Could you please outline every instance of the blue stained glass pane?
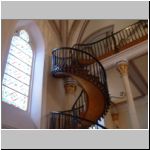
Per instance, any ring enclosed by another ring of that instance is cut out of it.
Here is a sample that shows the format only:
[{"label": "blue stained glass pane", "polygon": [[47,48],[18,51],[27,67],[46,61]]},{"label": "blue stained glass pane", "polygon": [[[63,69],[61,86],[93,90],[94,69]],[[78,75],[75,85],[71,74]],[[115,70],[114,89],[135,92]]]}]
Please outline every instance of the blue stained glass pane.
[{"label": "blue stained glass pane", "polygon": [[2,86],[2,100],[7,103],[15,106],[16,107],[17,107],[25,111],[27,110],[27,102],[28,98],[25,96],[9,88],[5,86]]},{"label": "blue stained glass pane", "polygon": [[25,83],[25,84],[29,85],[30,80],[30,76],[20,71],[12,66],[8,64],[6,66],[5,73],[6,73],[11,76],[15,78],[21,82]]},{"label": "blue stained glass pane", "polygon": [[28,74],[29,76],[31,72],[31,67],[27,65],[15,57],[10,54],[8,56],[7,62],[13,66],[14,66],[20,70]]},{"label": "blue stained glass pane", "polygon": [[32,62],[32,57],[29,56],[24,53],[20,50],[15,47],[16,46],[11,45],[10,50],[9,52],[14,55],[14,56],[18,58],[22,61],[31,66]]},{"label": "blue stained glass pane", "polygon": [[16,91],[20,92],[20,93],[25,95],[28,96],[29,86],[28,86],[13,78],[8,75],[4,74],[3,83],[3,85],[7,85],[6,86],[11,88],[15,90]]},{"label": "blue stained glass pane", "polygon": [[32,50],[30,45],[25,41],[19,37],[17,36],[13,36],[12,41],[12,45],[16,46],[16,47],[31,57],[32,57]]}]

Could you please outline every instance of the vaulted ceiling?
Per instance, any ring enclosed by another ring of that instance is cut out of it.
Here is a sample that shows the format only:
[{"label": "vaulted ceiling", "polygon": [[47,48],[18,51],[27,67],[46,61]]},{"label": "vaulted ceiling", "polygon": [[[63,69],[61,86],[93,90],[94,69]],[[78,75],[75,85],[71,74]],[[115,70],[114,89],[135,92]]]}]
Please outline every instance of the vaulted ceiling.
[{"label": "vaulted ceiling", "polygon": [[115,32],[124,28],[132,24],[138,20],[48,20],[49,24],[53,29],[61,46],[72,46],[77,43],[82,43],[86,41],[89,38],[93,37],[95,34],[110,28]]},{"label": "vaulted ceiling", "polygon": [[[51,25],[54,30],[56,35],[57,35],[57,37],[61,44],[61,46],[72,46],[70,45],[74,42],[76,42],[80,43],[85,30],[86,30],[86,28],[90,21],[88,20],[49,20],[49,24]],[[76,37],[76,41],[73,41],[74,37]]]}]

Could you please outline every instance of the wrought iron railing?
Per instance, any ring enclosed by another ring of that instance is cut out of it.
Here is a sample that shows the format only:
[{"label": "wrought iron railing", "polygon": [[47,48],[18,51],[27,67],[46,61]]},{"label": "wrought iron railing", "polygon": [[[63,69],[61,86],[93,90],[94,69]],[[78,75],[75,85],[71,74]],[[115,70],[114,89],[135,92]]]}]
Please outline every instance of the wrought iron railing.
[{"label": "wrought iron railing", "polygon": [[83,89],[80,94],[76,100],[72,107],[72,110],[79,108],[80,108],[78,111],[77,116],[80,116],[81,112],[83,114],[85,111],[86,113],[87,107],[87,103],[88,105],[87,98],[87,94]]},{"label": "wrought iron railing", "polygon": [[[62,47],[64,48],[60,48],[53,50],[52,55],[52,72],[53,76],[57,77],[70,76],[71,74],[75,75],[80,76],[80,77],[92,82],[94,85],[100,89],[104,96],[105,102],[104,108],[102,114],[100,114],[99,118],[103,117],[107,110],[110,104],[110,100],[108,92],[107,82],[105,70],[101,64],[95,57],[88,53],[78,49],[72,48]],[[87,128],[93,124],[93,126],[98,123],[97,122],[93,122],[85,119],[83,113],[87,111],[85,110],[88,109],[88,105],[87,94],[85,91],[82,91],[73,106],[71,111],[59,112],[55,112],[51,113],[51,124],[50,128],[77,128],[77,125],[78,125],[78,128]],[[72,124],[74,121],[75,123],[77,119],[77,124]]]},{"label": "wrought iron railing", "polygon": [[143,20],[139,21],[115,33],[112,33],[112,35],[108,36],[105,38],[92,43],[84,44],[76,44],[72,47],[79,49],[83,51],[85,51],[94,56],[98,59],[100,60],[104,58],[108,57],[125,49],[136,44],[137,43],[142,41],[148,38],[148,24],[147,20]]},{"label": "wrought iron railing", "polygon": [[100,62],[93,56],[90,54],[81,50],[75,49],[76,48],[72,48],[62,47],[64,48],[60,48],[53,50],[52,55],[52,73],[54,76],[58,76],[63,74],[64,76],[68,76],[71,74],[73,74],[81,77],[92,82],[93,84],[101,90],[104,96],[105,100],[105,108],[103,113],[104,115],[106,111],[109,106],[110,102],[110,98],[109,98],[107,82],[105,70],[104,69]]},{"label": "wrought iron railing", "polygon": [[50,124],[49,128],[52,129],[80,129],[89,128],[89,124],[91,129],[95,127],[95,125],[97,129],[106,129],[106,127],[105,127],[98,122],[99,121],[95,122],[94,122],[90,120],[86,119],[82,117],[77,116],[76,113],[78,110],[79,109],[76,109],[72,110],[57,112],[51,112],[50,115]]}]

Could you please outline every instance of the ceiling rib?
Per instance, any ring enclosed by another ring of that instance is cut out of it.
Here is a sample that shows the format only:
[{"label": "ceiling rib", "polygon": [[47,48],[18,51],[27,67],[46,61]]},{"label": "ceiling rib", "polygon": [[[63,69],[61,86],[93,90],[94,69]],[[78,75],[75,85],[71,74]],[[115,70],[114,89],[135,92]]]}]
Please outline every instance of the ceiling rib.
[{"label": "ceiling rib", "polygon": [[80,31],[77,41],[77,43],[80,43],[86,29],[90,21],[89,20],[85,20]]},{"label": "ceiling rib", "polygon": [[73,45],[70,45],[71,41],[76,30],[81,21],[82,20],[75,20],[72,24],[71,28],[69,32],[68,43],[69,46],[71,46]]},{"label": "ceiling rib", "polygon": [[58,29],[56,24],[54,20],[50,20],[49,23],[50,25],[53,29],[56,35],[58,40],[59,40],[60,44],[62,41],[62,40],[60,36],[60,30]]}]

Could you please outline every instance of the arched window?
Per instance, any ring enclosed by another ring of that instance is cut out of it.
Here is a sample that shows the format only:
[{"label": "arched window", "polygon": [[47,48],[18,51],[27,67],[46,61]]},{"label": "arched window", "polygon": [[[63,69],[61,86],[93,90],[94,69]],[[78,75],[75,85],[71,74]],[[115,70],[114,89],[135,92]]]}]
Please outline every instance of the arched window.
[{"label": "arched window", "polygon": [[22,110],[26,111],[28,107],[29,94],[31,82],[31,73],[32,65],[33,53],[32,49],[30,45],[30,39],[28,33],[24,30],[20,30],[19,32],[15,33],[15,34],[12,38],[12,39],[9,51],[6,65],[2,83],[2,101],[19,108]]}]

